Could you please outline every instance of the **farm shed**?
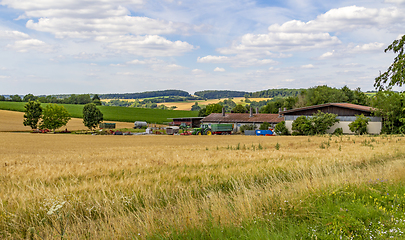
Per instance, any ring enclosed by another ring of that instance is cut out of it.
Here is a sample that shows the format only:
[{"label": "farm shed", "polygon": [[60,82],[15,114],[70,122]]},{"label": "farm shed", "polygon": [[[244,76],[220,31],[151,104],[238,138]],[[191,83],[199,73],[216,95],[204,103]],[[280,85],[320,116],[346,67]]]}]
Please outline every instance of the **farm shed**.
[{"label": "farm shed", "polygon": [[332,113],[338,115],[339,122],[332,126],[327,132],[332,134],[336,128],[342,128],[344,134],[355,134],[351,132],[348,125],[356,119],[356,115],[362,114],[370,119],[367,129],[369,134],[380,134],[382,126],[382,121],[381,117],[376,117],[372,116],[372,108],[367,106],[358,105],[349,103],[328,103],[326,104],[317,105],[306,107],[298,108],[290,110],[280,112],[284,117],[287,127],[291,133],[292,128],[292,122],[300,116],[310,116],[319,111],[326,113]]},{"label": "farm shed", "polygon": [[251,113],[213,113],[201,120],[201,123],[207,124],[211,124],[224,123],[233,124],[234,128],[234,132],[239,131],[241,126],[246,125],[254,125],[258,128],[262,123],[266,122],[270,123],[274,127],[278,123],[284,120],[284,118],[278,114],[253,114],[251,110]]},{"label": "farm shed", "polygon": [[184,123],[189,126],[193,128],[200,127],[201,122],[200,121],[205,117],[189,117],[187,118],[172,118],[171,117],[172,121],[169,125],[174,126],[179,126],[183,123]]}]

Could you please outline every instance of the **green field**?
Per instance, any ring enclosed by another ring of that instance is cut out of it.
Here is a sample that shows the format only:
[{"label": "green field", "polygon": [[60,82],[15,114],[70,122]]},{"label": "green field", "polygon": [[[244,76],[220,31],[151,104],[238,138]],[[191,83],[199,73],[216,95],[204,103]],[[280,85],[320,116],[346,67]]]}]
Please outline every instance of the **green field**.
[{"label": "green field", "polygon": [[[145,121],[151,123],[156,123],[160,124],[172,121],[167,118],[190,117],[196,117],[199,113],[195,111],[168,110],[137,108],[122,107],[102,106],[98,106],[104,116],[104,120],[111,121],[131,122],[138,121]],[[5,110],[18,111],[23,112],[24,108],[25,102],[0,102],[0,109]],[[67,110],[70,113],[71,117],[78,118],[82,118],[82,112],[84,105],[62,104]],[[41,104],[43,108],[48,104]]]}]

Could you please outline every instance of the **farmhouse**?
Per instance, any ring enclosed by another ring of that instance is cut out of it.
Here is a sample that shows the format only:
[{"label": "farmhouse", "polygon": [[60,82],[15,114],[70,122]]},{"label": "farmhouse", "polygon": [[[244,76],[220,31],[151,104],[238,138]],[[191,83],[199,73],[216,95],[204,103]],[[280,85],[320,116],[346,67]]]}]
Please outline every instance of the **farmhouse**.
[{"label": "farmhouse", "polygon": [[246,125],[254,125],[258,128],[262,123],[266,122],[270,123],[274,127],[278,123],[284,120],[284,118],[278,114],[258,114],[260,113],[253,114],[251,109],[250,113],[225,113],[223,109],[223,113],[213,113],[202,119],[201,123],[207,124],[211,124],[224,123],[233,124],[235,132],[239,131],[241,126]]},{"label": "farmhouse", "polygon": [[325,104],[317,105],[312,106],[299,108],[280,112],[284,117],[287,127],[291,133],[292,128],[292,122],[300,116],[310,116],[319,111],[326,113],[332,113],[338,115],[339,122],[332,126],[327,132],[332,134],[336,128],[342,128],[344,134],[354,134],[350,130],[348,125],[356,119],[356,115],[362,114],[370,119],[367,129],[369,134],[380,134],[382,126],[382,121],[381,117],[377,117],[371,116],[372,112],[372,108],[371,107],[353,104],[347,103],[329,103]]}]

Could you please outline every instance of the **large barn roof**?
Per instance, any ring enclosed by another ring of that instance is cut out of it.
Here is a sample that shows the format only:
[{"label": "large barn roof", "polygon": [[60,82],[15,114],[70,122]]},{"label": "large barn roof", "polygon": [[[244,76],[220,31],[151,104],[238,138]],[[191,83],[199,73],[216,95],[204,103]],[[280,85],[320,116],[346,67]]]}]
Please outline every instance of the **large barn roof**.
[{"label": "large barn roof", "polygon": [[276,123],[280,122],[284,120],[284,117],[280,117],[279,114],[254,114],[251,118],[249,113],[226,113],[224,117],[222,113],[213,113],[201,120],[201,122],[207,122],[228,123],[261,123],[265,122],[272,123]]},{"label": "large barn roof", "polygon": [[348,103],[325,103],[327,104],[323,104],[305,107],[299,108],[283,111],[280,112],[280,114],[284,114],[287,115],[292,114],[296,112],[300,112],[302,111],[315,109],[319,109],[327,107],[338,107],[342,108],[355,110],[363,112],[371,113],[373,109],[372,107],[354,104]]}]

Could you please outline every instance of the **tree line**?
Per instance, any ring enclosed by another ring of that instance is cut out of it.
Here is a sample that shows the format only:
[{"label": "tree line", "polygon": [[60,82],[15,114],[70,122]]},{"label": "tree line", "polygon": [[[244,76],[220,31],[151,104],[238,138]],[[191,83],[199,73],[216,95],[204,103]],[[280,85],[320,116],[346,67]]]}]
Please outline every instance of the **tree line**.
[{"label": "tree line", "polygon": [[30,94],[25,95],[22,99],[19,95],[12,95],[7,98],[3,96],[0,96],[0,101],[22,102],[37,101],[41,103],[46,103],[67,104],[83,104],[93,103],[97,105],[101,105],[101,101],[98,95],[96,94],[92,96],[89,94],[83,94],[75,95],[77,94],[72,94],[67,97],[63,98],[59,98],[53,95],[43,96],[36,96],[30,93]]}]

